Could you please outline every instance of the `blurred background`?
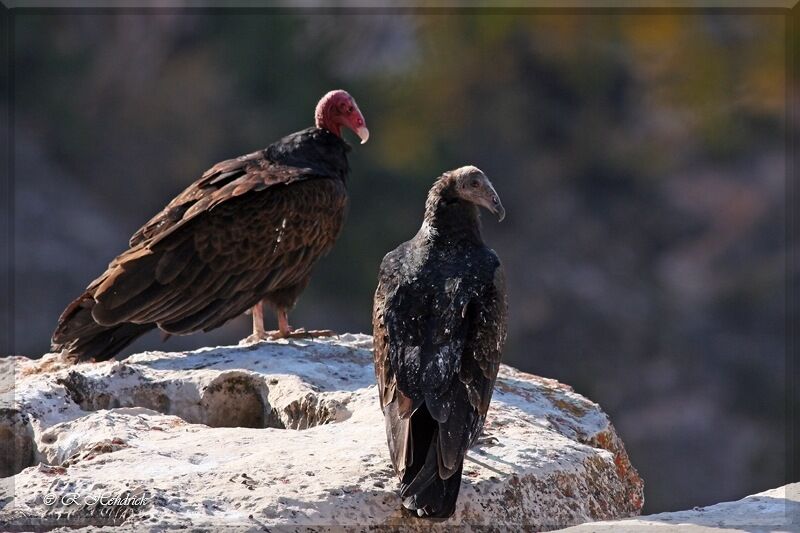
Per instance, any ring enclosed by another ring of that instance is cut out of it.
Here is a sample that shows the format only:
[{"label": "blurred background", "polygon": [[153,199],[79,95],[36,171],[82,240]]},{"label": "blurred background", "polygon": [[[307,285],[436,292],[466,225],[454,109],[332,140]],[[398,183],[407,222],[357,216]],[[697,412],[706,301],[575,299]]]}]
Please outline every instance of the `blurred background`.
[{"label": "blurred background", "polygon": [[[785,483],[785,25],[784,16],[695,11],[681,14],[550,14],[534,11],[412,14],[154,10],[135,13],[108,11],[25,11],[15,17],[15,352],[35,358],[48,350],[50,334],[62,309],[126,246],[128,236],[213,163],[261,148],[284,135],[312,125],[315,102],[329,89],[343,87],[355,96],[371,130],[370,142],[351,151],[351,211],[343,235],[332,253],[322,261],[291,319],[295,325],[367,333],[378,264],[385,253],[417,232],[428,187],[443,170],[475,163],[491,177],[509,213],[502,225],[486,217],[485,238],[506,264],[510,297],[510,330],[505,361],[524,370],[564,381],[608,411],[646,485],[646,514],[738,498]],[[249,333],[249,316],[212,333],[162,341],[154,333],[127,350],[192,348],[237,341]]]}]

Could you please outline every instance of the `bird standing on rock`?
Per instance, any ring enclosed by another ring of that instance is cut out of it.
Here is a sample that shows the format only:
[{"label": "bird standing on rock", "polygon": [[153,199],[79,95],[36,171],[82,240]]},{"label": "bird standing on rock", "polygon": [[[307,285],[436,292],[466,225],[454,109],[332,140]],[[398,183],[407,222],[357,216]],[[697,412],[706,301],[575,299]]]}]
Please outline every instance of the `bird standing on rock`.
[{"label": "bird standing on rock", "polygon": [[442,174],[428,194],[423,224],[416,236],[386,255],[382,262],[373,308],[374,360],[391,459],[401,482],[400,494],[405,509],[421,517],[446,518],[453,514],[458,496],[465,453],[481,433],[491,398],[506,335],[507,305],[503,268],[495,252],[485,245],[481,233],[478,207],[484,207],[503,220],[505,211],[496,192],[486,175],[475,166],[467,166]]},{"label": "bird standing on rock", "polygon": [[[349,128],[365,143],[370,136],[364,118],[351,95],[340,89],[324,94],[315,111],[315,126],[289,135],[262,150],[214,165],[132,236],[129,249],[114,259],[105,271],[62,314],[52,338],[52,348],[77,361],[109,359],[143,333],[158,328],[167,334],[182,335],[215,329],[252,308],[254,340],[292,336],[287,315],[310,280],[312,267],[333,245],[342,229],[347,205],[348,145],[342,138],[342,128]],[[277,313],[279,330],[271,333],[264,331],[262,304],[269,304]],[[302,334],[331,332],[298,332]]]}]

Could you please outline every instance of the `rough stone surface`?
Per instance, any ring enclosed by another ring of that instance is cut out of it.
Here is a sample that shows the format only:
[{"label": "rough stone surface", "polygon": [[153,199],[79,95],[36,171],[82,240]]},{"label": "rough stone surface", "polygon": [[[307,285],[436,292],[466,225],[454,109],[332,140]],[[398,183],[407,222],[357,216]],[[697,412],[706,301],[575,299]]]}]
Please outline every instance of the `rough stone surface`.
[{"label": "rough stone surface", "polygon": [[662,513],[623,520],[595,522],[568,528],[561,531],[572,533],[617,533],[629,533],[654,531],[667,532],[689,532],[693,533],[731,531],[764,532],[800,532],[800,483],[795,483],[749,496],[737,501],[720,503],[712,506],[694,508],[690,510]]},{"label": "rough stone surface", "polygon": [[[239,530],[300,529],[311,526],[360,530],[369,526],[405,526],[428,531],[433,523],[403,515],[397,494],[397,482],[388,457],[382,415],[378,406],[368,335],[344,335],[335,340],[276,342],[175,353],[144,352],[123,361],[67,366],[54,353],[37,360],[16,357],[3,360],[7,371],[16,370],[16,382],[5,379],[0,394],[4,400],[0,414],[0,444],[14,443],[13,452],[2,464],[5,476],[0,497],[0,530],[115,525],[135,531],[186,528]],[[610,422],[600,408],[565,385],[502,366],[482,441],[469,453],[456,515],[434,526],[479,525],[500,531],[511,527],[532,530],[555,529],[592,520],[611,520],[638,514],[643,502],[642,484]]]}]

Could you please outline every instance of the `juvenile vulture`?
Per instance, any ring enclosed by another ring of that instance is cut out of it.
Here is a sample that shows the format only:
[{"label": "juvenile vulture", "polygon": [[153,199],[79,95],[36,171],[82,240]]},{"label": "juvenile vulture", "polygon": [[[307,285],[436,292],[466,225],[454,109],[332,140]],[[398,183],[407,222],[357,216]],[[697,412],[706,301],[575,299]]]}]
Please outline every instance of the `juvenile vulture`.
[{"label": "juvenile vulture", "polygon": [[[369,134],[365,121],[353,98],[341,89],[323,95],[315,110],[315,126],[291,134],[264,149],[214,165],[132,236],[129,249],[115,258],[108,267],[61,315],[52,338],[52,351],[63,351],[71,360],[107,360],[146,331],[158,328],[167,334],[182,335],[215,329],[252,308],[254,339],[284,337],[291,334],[287,314],[309,282],[314,263],[331,249],[342,228],[348,197],[346,187],[349,145],[342,139],[342,127],[351,129],[366,143]],[[262,306],[265,302],[277,312],[279,331],[270,334],[264,330]]]},{"label": "juvenile vulture", "polygon": [[406,509],[421,517],[444,518],[453,515],[459,490],[465,454],[481,433],[489,405],[506,336],[507,307],[503,268],[495,252],[486,246],[482,238],[478,206],[485,207],[502,220],[505,213],[498,196],[488,178],[475,166],[466,166],[446,173],[437,180],[428,195],[423,223],[416,236],[386,255],[381,264],[373,310],[374,360],[391,459],[401,482],[400,496]]}]

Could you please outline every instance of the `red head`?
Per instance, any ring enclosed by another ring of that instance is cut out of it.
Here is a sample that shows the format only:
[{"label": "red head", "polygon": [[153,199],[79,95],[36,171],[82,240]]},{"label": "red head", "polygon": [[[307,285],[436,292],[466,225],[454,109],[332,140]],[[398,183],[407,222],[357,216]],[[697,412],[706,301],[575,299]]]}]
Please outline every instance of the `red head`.
[{"label": "red head", "polygon": [[365,121],[354,99],[345,90],[333,90],[324,95],[317,105],[315,112],[315,122],[317,127],[326,129],[341,138],[341,126],[349,128],[361,139],[361,144],[366,143],[369,137],[369,132],[366,126]]}]

